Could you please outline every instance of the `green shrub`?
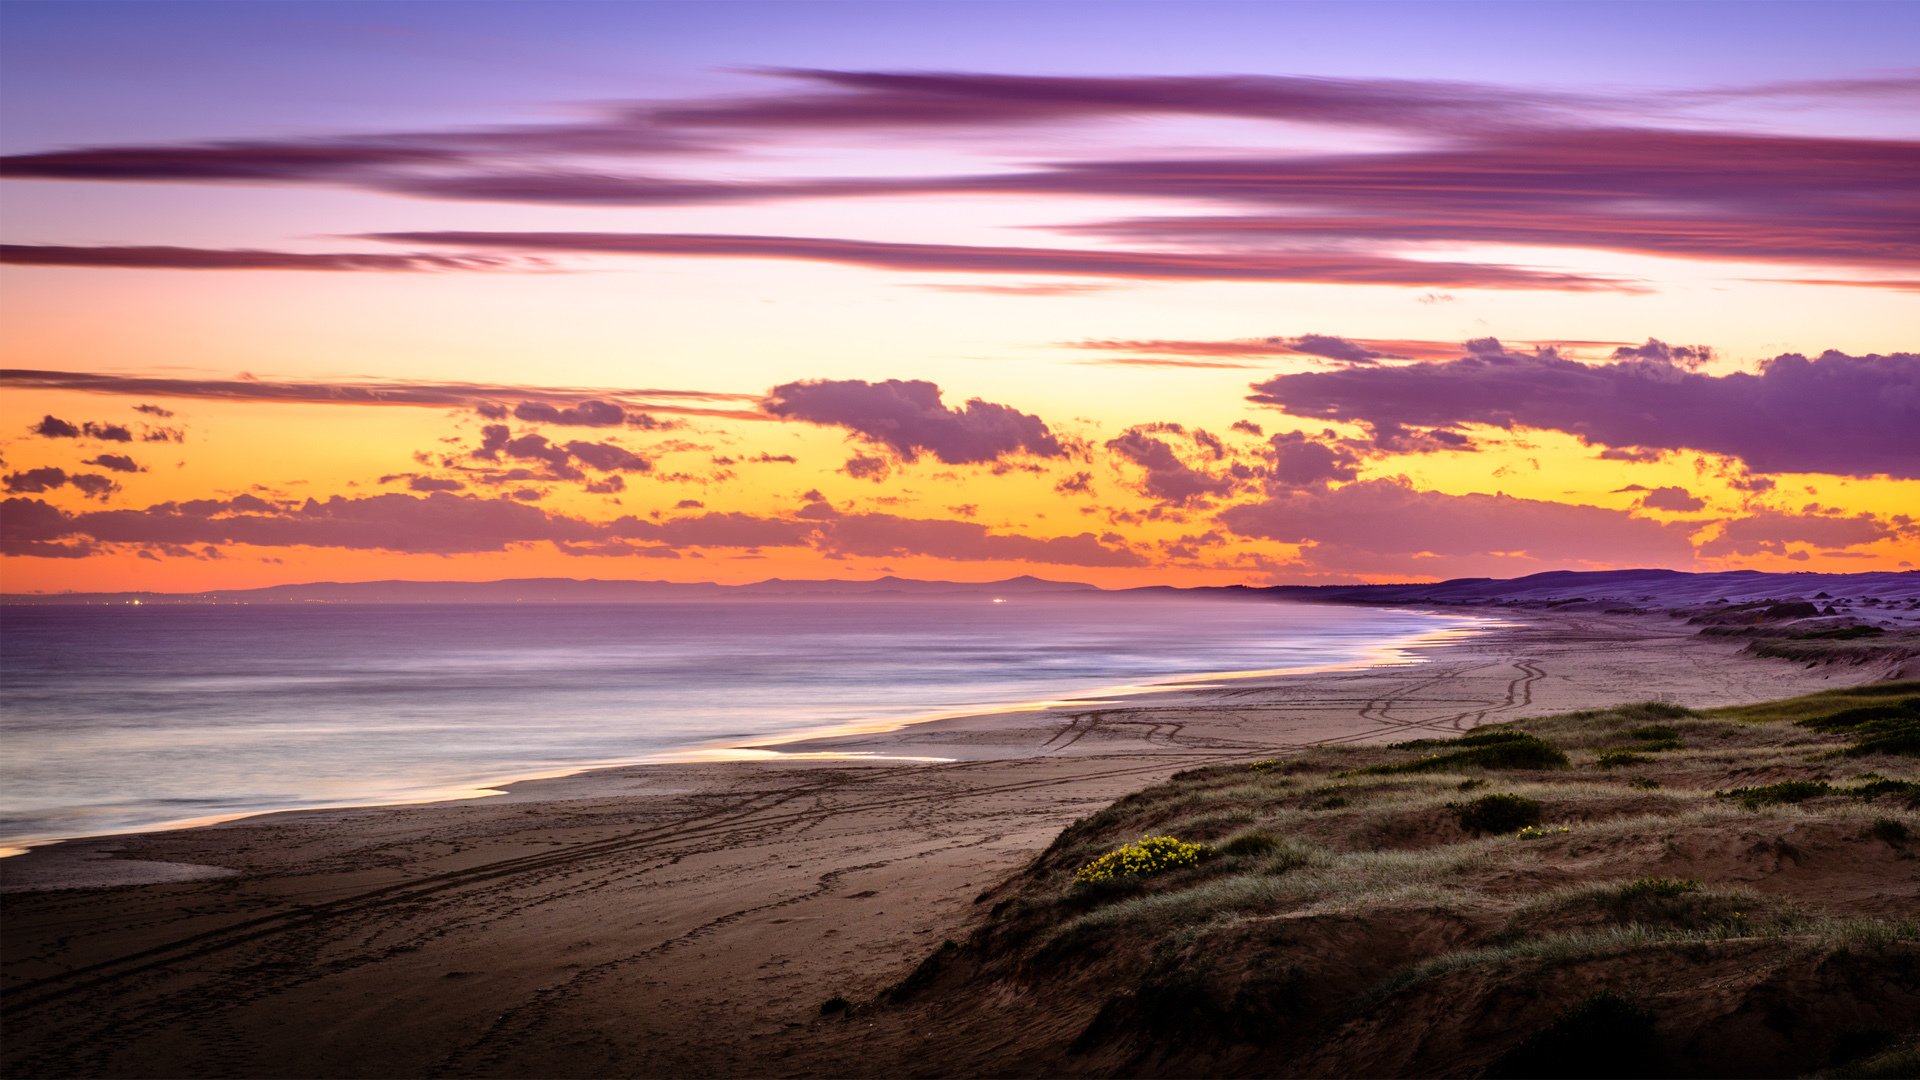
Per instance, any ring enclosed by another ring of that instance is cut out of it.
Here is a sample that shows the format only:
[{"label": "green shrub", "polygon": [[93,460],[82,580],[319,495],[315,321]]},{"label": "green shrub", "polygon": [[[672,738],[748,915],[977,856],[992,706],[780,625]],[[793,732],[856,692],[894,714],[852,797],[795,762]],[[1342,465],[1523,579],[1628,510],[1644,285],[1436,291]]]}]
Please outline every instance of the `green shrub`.
[{"label": "green shrub", "polygon": [[1228,839],[1218,849],[1220,854],[1230,856],[1256,856],[1268,854],[1279,846],[1279,841],[1270,835],[1259,833],[1243,833]]},{"label": "green shrub", "polygon": [[1649,790],[1657,789],[1661,786],[1658,781],[1648,778],[1636,778],[1628,781],[1629,786],[1640,789]]},{"label": "green shrub", "polygon": [[1674,728],[1658,725],[1648,725],[1635,728],[1626,733],[1630,738],[1651,742],[1677,741],[1678,733]]},{"label": "green shrub", "polygon": [[1197,864],[1214,853],[1209,845],[1185,842],[1171,836],[1145,836],[1141,840],[1102,855],[1080,868],[1075,878],[1079,883],[1095,885],[1124,878],[1143,878],[1178,868]]},{"label": "green shrub", "polygon": [[1603,751],[1597,758],[1597,764],[1602,768],[1608,769],[1645,763],[1651,759],[1642,755],[1626,750],[1616,750]]},{"label": "green shrub", "polygon": [[1736,800],[1750,810],[1769,805],[1800,803],[1809,799],[1840,793],[1825,781],[1787,781],[1770,785],[1747,787],[1714,792],[1716,797]]},{"label": "green shrub", "polygon": [[1843,733],[1855,736],[1856,742],[1842,752],[1852,756],[1881,753],[1920,757],[1920,695],[1889,703],[1860,706],[1798,721],[1803,726],[1825,732]]},{"label": "green shrub", "polygon": [[1568,767],[1569,759],[1558,747],[1535,736],[1511,730],[1476,732],[1455,740],[1422,740],[1395,745],[1405,749],[1454,748],[1407,762],[1377,766],[1359,771],[1370,774],[1420,773],[1468,768],[1503,769],[1552,769]]},{"label": "green shrub", "polygon": [[1652,1012],[1610,991],[1600,991],[1558,1017],[1547,1027],[1528,1037],[1492,1064],[1485,1076],[1503,1078],[1633,1077],[1663,1075],[1659,1066],[1660,1051]]},{"label": "green shrub", "polygon": [[1534,800],[1513,794],[1490,794],[1467,802],[1447,804],[1463,828],[1478,833],[1513,833],[1524,826],[1540,824],[1542,809],[1541,804]]}]

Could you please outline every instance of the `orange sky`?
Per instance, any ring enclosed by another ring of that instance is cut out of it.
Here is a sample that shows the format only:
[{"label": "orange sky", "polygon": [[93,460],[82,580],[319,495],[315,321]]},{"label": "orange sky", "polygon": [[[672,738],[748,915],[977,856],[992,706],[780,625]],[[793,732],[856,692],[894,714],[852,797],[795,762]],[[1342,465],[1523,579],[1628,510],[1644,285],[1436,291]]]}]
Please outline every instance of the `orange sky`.
[{"label": "orange sky", "polygon": [[[554,576],[746,582],[774,576],[987,579],[1023,573],[1109,585],[1409,580],[1618,567],[1848,571],[1910,568],[1920,556],[1920,359],[1908,352],[1920,316],[1911,233],[1915,78],[1809,71],[1805,85],[1717,83],[1646,93],[1563,79],[1374,67],[1357,48],[1334,70],[1252,69],[1199,49],[1167,68],[1117,45],[1089,72],[903,52],[895,65],[835,54],[826,34],[740,48],[688,11],[674,25],[709,67],[611,79],[599,93],[537,64],[488,98],[452,59],[391,88],[392,116],[311,90],[347,82],[358,37],[285,58],[288,110],[214,104],[181,85],[115,111],[47,57],[84,54],[96,28],[43,13],[7,47],[35,50],[10,109],[0,304],[7,372],[0,401],[5,591],[192,590],[303,581]],[[583,28],[555,22],[550,43],[592,51]]]}]

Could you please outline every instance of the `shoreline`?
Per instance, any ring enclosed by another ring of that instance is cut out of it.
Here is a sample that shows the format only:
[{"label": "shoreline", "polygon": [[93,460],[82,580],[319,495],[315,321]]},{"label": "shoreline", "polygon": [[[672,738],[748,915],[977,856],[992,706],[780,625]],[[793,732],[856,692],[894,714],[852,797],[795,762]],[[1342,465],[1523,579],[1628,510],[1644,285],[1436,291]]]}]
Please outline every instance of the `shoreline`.
[{"label": "shoreline", "polygon": [[[865,739],[926,725],[974,721],[992,722],[995,718],[1063,709],[1115,706],[1160,695],[1199,692],[1218,685],[1424,662],[1413,651],[1442,645],[1461,636],[1487,632],[1503,624],[1497,616],[1466,614],[1416,606],[1390,608],[1456,623],[1385,639],[1352,660],[1290,668],[1182,673],[1157,682],[1104,685],[1049,698],[982,704],[892,718],[848,721],[765,735],[747,735],[624,758],[577,762],[555,767],[497,773],[474,780],[409,790],[393,797],[254,809],[173,819],[140,827],[56,837],[0,841],[0,866],[36,850],[229,824],[262,816],[434,805],[497,797],[519,785],[642,766],[718,763],[775,762],[805,758],[819,760],[945,762],[953,759],[938,756],[890,755],[874,751],[791,748]],[[162,865],[148,871],[152,881],[178,880]],[[127,876],[113,884],[140,884],[140,876]],[[17,890],[0,882],[0,894]],[[1369,609],[1375,605],[1342,605]]]},{"label": "shoreline", "polygon": [[829,1059],[809,1034],[828,998],[870,999],[984,914],[973,901],[1025,864],[1066,825],[1138,789],[1200,765],[1280,755],[1312,745],[1398,741],[1503,720],[1664,696],[1695,707],[1768,699],[1872,680],[1867,668],[1815,669],[1742,655],[1738,640],[1706,638],[1669,617],[1500,611],[1509,624],[1438,650],[1427,664],[1294,676],[1101,706],[948,721],[839,740],[832,750],[927,755],[937,748],[962,751],[944,765],[825,760],[630,766],[514,785],[499,797],[437,804],[271,814],[205,828],[73,842],[0,862],[0,869],[101,855],[219,868],[220,878],[112,888],[10,893],[6,942],[7,1072],[17,1075],[843,1075],[861,1071],[857,1058]]}]

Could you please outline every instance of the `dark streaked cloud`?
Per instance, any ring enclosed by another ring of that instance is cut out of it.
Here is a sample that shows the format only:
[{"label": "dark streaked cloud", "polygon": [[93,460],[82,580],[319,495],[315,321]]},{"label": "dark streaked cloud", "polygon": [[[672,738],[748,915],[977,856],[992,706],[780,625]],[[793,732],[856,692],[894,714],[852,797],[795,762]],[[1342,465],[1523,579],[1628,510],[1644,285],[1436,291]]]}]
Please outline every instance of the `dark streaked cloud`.
[{"label": "dark streaked cloud", "polygon": [[32,434],[47,438],[78,438],[82,432],[80,426],[48,414],[29,429]]},{"label": "dark streaked cloud", "polygon": [[945,405],[940,387],[928,381],[892,379],[877,383],[860,380],[825,380],[794,382],[772,388],[761,405],[770,416],[822,425],[843,427],[871,443],[887,448],[904,461],[913,461],[924,452],[947,464],[983,463],[1021,452],[1043,457],[1063,457],[1067,449],[1039,417],[974,397],[958,408]]},{"label": "dark streaked cloud", "polygon": [[84,460],[83,464],[95,465],[112,471],[126,473],[136,473],[143,472],[147,470],[128,455],[102,454],[96,457]]},{"label": "dark streaked cloud", "polygon": [[1253,401],[1278,407],[1292,415],[1358,423],[1370,427],[1379,443],[1415,433],[1442,437],[1449,444],[1464,445],[1466,437],[1451,429],[1470,424],[1561,430],[1608,447],[1701,450],[1739,458],[1755,471],[1920,477],[1920,374],[1920,354],[1852,356],[1832,351],[1812,359],[1789,353],[1764,362],[1757,373],[1706,374],[1675,363],[1638,357],[1597,364],[1578,363],[1549,352],[1519,354],[1485,348],[1454,361],[1398,367],[1375,366],[1277,376],[1254,386]]},{"label": "dark streaked cloud", "polygon": [[1572,112],[1608,112],[1612,103],[1597,96],[1432,80],[1356,79],[1278,75],[1129,76],[1124,77],[1012,75],[965,72],[909,72],[772,69],[765,73],[817,86],[817,91],[691,102],[657,109],[655,115],[663,124],[710,128],[732,127],[782,130],[870,128],[987,127],[1167,115],[1226,117],[1268,121],[1425,130],[1438,126],[1455,129],[1537,123]]},{"label": "dark streaked cloud", "polygon": [[249,401],[343,405],[475,408],[505,399],[546,403],[563,410],[593,399],[659,412],[764,420],[765,415],[752,410],[705,407],[690,402],[750,402],[759,395],[689,390],[585,388],[400,380],[293,381],[251,378],[199,378],[20,369],[0,369],[0,387],[19,390],[38,389],[223,401]]},{"label": "dark streaked cloud", "polygon": [[6,491],[16,493],[45,493],[70,485],[88,498],[104,500],[120,489],[119,485],[106,475],[79,473],[71,474],[60,468],[48,466],[10,473],[1,481]]},{"label": "dark streaked cloud", "polygon": [[361,239],[418,244],[577,254],[790,259],[908,272],[1008,274],[1064,274],[1144,280],[1287,282],[1584,291],[1638,291],[1639,285],[1618,279],[1504,266],[1416,260],[1354,252],[1159,251],[985,246],[864,241],[821,237],[663,233],[439,231],[365,234]]},{"label": "dark streaked cloud", "polygon": [[354,272],[488,271],[546,269],[543,261],[474,254],[407,253],[305,253],[244,249],[214,249],[172,246],[76,246],[0,244],[0,262],[7,265],[94,268],[197,270],[268,270]]},{"label": "dark streaked cloud", "polygon": [[1700,554],[1709,557],[1785,553],[1787,543],[1802,543],[1828,548],[1843,548],[1867,544],[1913,531],[1911,525],[1901,526],[1864,513],[1849,516],[1817,513],[1797,514],[1768,509],[1749,513],[1727,520],[1716,534],[1699,545]]},{"label": "dark streaked cloud", "polygon": [[1354,481],[1340,487],[1275,492],[1261,502],[1231,507],[1219,513],[1220,522],[1239,535],[1323,547],[1352,556],[1430,556],[1453,559],[1472,556],[1491,569],[1507,559],[1556,564],[1686,566],[1694,554],[1683,530],[1605,508],[1487,494],[1454,495],[1415,489],[1404,478]]},{"label": "dark streaked cloud", "polygon": [[542,401],[523,401],[514,408],[513,415],[522,421],[551,423],[567,426],[619,426],[625,424],[627,417],[625,411],[617,405],[596,399],[588,399],[571,406],[561,407]]},{"label": "dark streaked cloud", "polygon": [[1640,502],[1642,508],[1681,513],[1689,513],[1704,509],[1706,502],[1684,488],[1676,486],[1662,486],[1657,488],[1647,489]]}]

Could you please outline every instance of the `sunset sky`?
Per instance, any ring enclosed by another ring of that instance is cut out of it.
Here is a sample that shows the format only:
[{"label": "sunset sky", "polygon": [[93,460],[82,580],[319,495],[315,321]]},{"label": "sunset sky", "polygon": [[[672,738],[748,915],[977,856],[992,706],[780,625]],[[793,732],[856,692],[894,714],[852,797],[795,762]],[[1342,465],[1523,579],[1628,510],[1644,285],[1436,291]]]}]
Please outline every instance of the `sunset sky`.
[{"label": "sunset sky", "polygon": [[1063,578],[1114,586],[1417,580],[1600,568],[1894,570],[1920,556],[1920,67],[1920,4],[166,3],[5,3],[0,201],[4,590],[197,590],[305,581],[555,576],[741,582],[777,577]]}]

